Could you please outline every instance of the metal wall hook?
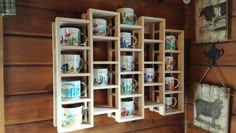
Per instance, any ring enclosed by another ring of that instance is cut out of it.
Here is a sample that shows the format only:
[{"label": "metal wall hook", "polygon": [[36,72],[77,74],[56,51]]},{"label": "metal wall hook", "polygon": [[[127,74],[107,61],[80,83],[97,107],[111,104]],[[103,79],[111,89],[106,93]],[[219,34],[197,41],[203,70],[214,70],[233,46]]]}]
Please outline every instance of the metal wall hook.
[{"label": "metal wall hook", "polygon": [[219,49],[215,47],[215,44],[212,44],[212,46],[210,50],[208,52],[204,51],[204,55],[208,58],[208,64],[210,67],[215,65],[217,60],[222,56],[223,56],[224,52],[224,50],[223,49]]}]

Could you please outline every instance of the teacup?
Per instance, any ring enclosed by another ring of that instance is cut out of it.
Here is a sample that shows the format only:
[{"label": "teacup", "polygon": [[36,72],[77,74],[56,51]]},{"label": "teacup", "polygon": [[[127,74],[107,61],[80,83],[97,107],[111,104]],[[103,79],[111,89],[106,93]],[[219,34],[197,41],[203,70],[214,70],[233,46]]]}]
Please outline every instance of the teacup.
[{"label": "teacup", "polygon": [[[121,36],[120,40],[121,48],[132,48],[135,44],[136,46],[137,40],[138,39],[134,36],[131,36],[133,35],[129,32],[121,32],[120,35]],[[132,37],[133,39],[133,44],[132,41]]]},{"label": "teacup", "polygon": [[121,78],[121,93],[124,94],[130,94],[136,91],[135,90],[135,89],[137,86],[138,85],[136,80],[132,78]]},{"label": "teacup", "polygon": [[82,69],[84,62],[83,64],[83,60],[84,59],[80,58],[80,55],[70,54],[64,54],[60,57],[62,58],[61,61],[62,65],[61,66],[61,70],[63,73],[74,72],[80,72],[81,68]]},{"label": "teacup", "polygon": [[93,34],[99,36],[105,36],[109,35],[109,28],[107,24],[107,20],[103,19],[101,19],[95,18],[97,19],[93,19]]},{"label": "teacup", "polygon": [[[177,103],[177,99],[175,97],[169,96],[171,97],[165,97],[165,99],[166,111],[171,111],[173,107],[174,108],[175,107]],[[173,101],[174,99],[174,103]]]},{"label": "teacup", "polygon": [[94,69],[94,85],[99,86],[103,86],[108,85],[109,75],[108,69],[106,68],[96,68],[98,69]]},{"label": "teacup", "polygon": [[[72,46],[70,45],[74,46],[83,45],[87,42],[87,38],[84,33],[81,32],[79,28],[67,27],[62,27],[64,28],[60,28],[60,44],[64,46]],[[85,37],[84,38],[84,42],[81,42],[81,36]]]},{"label": "teacup", "polygon": [[175,61],[173,56],[166,56],[165,59],[165,64],[166,70],[172,71],[173,69],[174,71]]},{"label": "teacup", "polygon": [[117,8],[117,13],[118,11],[121,15],[121,24],[128,24],[132,25],[136,24],[137,20],[137,17],[134,12],[134,9],[130,8],[119,8],[118,10]]},{"label": "teacup", "polygon": [[154,80],[155,75],[155,71],[154,68],[144,68],[144,80],[147,82],[153,82]]},{"label": "teacup", "polygon": [[126,55],[122,55],[124,56],[121,56],[121,70],[124,71],[133,71],[134,69],[134,63],[133,56]]},{"label": "teacup", "polygon": [[[86,84],[85,83],[80,81],[81,80],[69,80],[71,81],[62,80],[61,87],[61,93],[62,99],[63,101],[72,100],[81,99],[79,98],[84,97],[80,95],[85,95],[87,88]],[[85,87],[82,89],[84,89],[82,92],[81,84]]]},{"label": "teacup", "polygon": [[[174,77],[165,77],[166,90],[167,89],[172,90],[178,88],[180,84],[179,80]],[[175,86],[175,82],[176,80],[177,84]]]},{"label": "teacup", "polygon": [[124,117],[132,117],[134,115],[135,109],[134,104],[134,100],[130,98],[126,99],[122,99],[121,104],[121,116]]},{"label": "teacup", "polygon": [[165,47],[166,50],[175,50],[176,48],[176,37],[172,35],[168,35],[170,36],[166,36]]}]

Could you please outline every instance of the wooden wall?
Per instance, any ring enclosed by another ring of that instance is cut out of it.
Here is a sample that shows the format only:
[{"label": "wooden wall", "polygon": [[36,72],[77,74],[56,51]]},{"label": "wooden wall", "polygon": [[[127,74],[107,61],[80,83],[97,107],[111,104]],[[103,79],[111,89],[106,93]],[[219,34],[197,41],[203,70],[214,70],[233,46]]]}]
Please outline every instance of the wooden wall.
[{"label": "wooden wall", "polygon": [[[184,13],[185,10],[183,5],[181,5],[181,0],[166,0],[160,4],[158,0],[116,0],[111,2],[110,0],[72,0],[68,1],[46,0],[16,0],[16,7],[17,15],[15,16],[4,17],[4,72],[5,118],[5,123],[6,133],[51,133],[56,132],[56,128],[53,127],[52,121],[53,117],[52,93],[52,51],[51,28],[51,24],[57,16],[79,18],[81,14],[89,8],[95,8],[114,11],[119,7],[124,6],[134,8],[138,16],[143,15],[166,18],[168,28],[184,29],[185,19]],[[78,131],[78,133],[123,132],[131,132],[146,133],[159,132],[180,133],[184,132],[184,114],[169,116],[164,117],[146,110],[144,120],[122,123],[119,124],[112,119],[104,115],[98,116],[95,117],[95,128]]]},{"label": "wooden wall", "polygon": [[[193,115],[193,91],[191,87],[194,82],[198,82],[206,70],[207,68],[207,58],[203,54],[203,50],[209,50],[211,46],[210,44],[204,44],[200,45],[194,44],[195,36],[195,29],[194,24],[195,26],[194,17],[194,2],[192,2],[190,6],[186,8],[187,17],[186,18],[187,25],[186,30],[187,28],[186,34],[189,41],[190,48],[188,60],[190,66],[188,71],[189,73],[188,77],[189,77],[188,87],[186,89],[186,113],[187,133],[206,133],[206,131],[200,129],[192,125],[194,120]],[[236,131],[235,124],[236,126],[236,92],[235,94],[236,88],[236,77],[235,79],[236,72],[236,56],[235,52],[236,46],[236,32],[235,28],[236,20],[236,0],[228,0],[229,2],[229,40],[231,41],[224,43],[219,43],[215,46],[220,49],[223,48],[224,50],[224,55],[217,62],[217,69],[222,76],[226,83],[226,86],[232,89],[232,93],[234,97],[231,96],[230,110],[229,117],[230,117],[229,122],[229,133],[235,133]],[[221,85],[214,72],[211,70],[204,80],[205,83],[210,83],[218,85]]]}]

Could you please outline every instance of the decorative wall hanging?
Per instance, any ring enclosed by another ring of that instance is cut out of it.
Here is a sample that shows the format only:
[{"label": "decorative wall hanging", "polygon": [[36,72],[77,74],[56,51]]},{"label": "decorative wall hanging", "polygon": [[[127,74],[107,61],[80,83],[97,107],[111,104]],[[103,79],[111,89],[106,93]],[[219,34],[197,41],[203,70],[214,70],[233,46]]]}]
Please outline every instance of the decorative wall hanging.
[{"label": "decorative wall hanging", "polygon": [[195,89],[194,108],[194,125],[214,133],[228,133],[228,121],[229,115],[228,117],[229,107],[229,94],[225,92],[229,92],[229,88],[214,86],[215,85],[202,84],[198,84]]},{"label": "decorative wall hanging", "polygon": [[228,37],[228,17],[227,0],[196,0],[195,5],[195,9],[196,37],[196,43],[204,43],[219,42],[226,41]]}]

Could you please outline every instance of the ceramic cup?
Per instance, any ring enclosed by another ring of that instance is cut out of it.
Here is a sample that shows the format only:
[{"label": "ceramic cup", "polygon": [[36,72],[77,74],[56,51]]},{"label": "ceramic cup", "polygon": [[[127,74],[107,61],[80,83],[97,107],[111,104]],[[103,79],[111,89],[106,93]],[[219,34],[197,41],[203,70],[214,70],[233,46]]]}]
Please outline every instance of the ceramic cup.
[{"label": "ceramic cup", "polygon": [[[166,107],[166,111],[171,111],[173,107],[174,108],[175,107],[177,103],[177,99],[174,97],[170,97],[172,96],[168,97],[165,97],[165,101],[166,105],[165,103]],[[174,103],[173,101],[174,99]]]},{"label": "ceramic cup", "polygon": [[137,84],[138,85],[136,80],[132,78],[121,78],[121,93],[124,94],[130,94],[134,92],[135,92],[135,88],[137,88]]},{"label": "ceramic cup", "polygon": [[166,36],[165,47],[166,50],[175,50],[176,48],[176,37],[172,35],[168,35],[170,36]]},{"label": "ceramic cup", "polygon": [[[178,88],[180,84],[179,80],[174,77],[165,77],[166,90],[167,89],[172,90]],[[175,82],[177,82],[176,86],[175,83]]]},{"label": "ceramic cup", "polygon": [[93,34],[99,36],[105,36],[109,35],[109,27],[107,25],[107,20],[103,19],[100,19],[96,18],[98,19],[93,19]]},{"label": "ceramic cup", "polygon": [[[131,48],[135,45],[137,44],[137,38],[135,36],[131,36],[133,35],[129,32],[122,32],[120,33],[121,39],[120,37],[121,48]],[[132,37],[133,39],[133,44],[132,41]]]},{"label": "ceramic cup", "polygon": [[173,56],[166,56],[165,59],[165,64],[166,70],[170,71],[174,70],[175,62],[175,61]]},{"label": "ceramic cup", "polygon": [[132,117],[133,116],[135,111],[134,104],[134,100],[130,98],[128,99],[122,99],[121,104],[121,116],[124,117]]},{"label": "ceramic cup", "polygon": [[81,124],[82,124],[83,120],[83,117],[85,110],[84,106],[80,106],[76,107],[63,107],[62,110],[62,127],[66,127],[75,126]]},{"label": "ceramic cup", "polygon": [[[67,27],[63,27],[65,28],[60,28],[60,44],[64,46],[76,46],[85,44],[87,42],[87,38],[84,33],[81,32],[79,28]],[[83,42],[81,42],[81,36],[83,36],[85,41]]]},{"label": "ceramic cup", "polygon": [[68,54],[64,54],[64,56],[63,54],[61,58],[62,58],[61,64],[62,63],[61,69],[63,73],[74,72],[80,72],[80,71],[82,68],[84,63],[82,58],[80,58],[80,55]]},{"label": "ceramic cup", "polygon": [[[80,99],[80,97],[84,97],[80,95],[85,95],[87,88],[86,84],[85,83],[80,81],[80,80],[67,81],[63,80],[61,84],[61,92],[62,100],[66,100],[65,101],[69,100],[73,100]],[[84,90],[82,90],[81,85],[81,83],[84,87],[83,86]]]},{"label": "ceramic cup", "polygon": [[155,72],[154,68],[144,68],[144,79],[146,82],[150,82],[154,81],[155,73]]},{"label": "ceramic cup", "polygon": [[124,56],[121,56],[121,71],[133,71],[134,69],[134,63],[133,56],[126,55],[122,55]]},{"label": "ceramic cup", "polygon": [[117,8],[117,13],[118,11],[121,15],[121,24],[128,24],[132,25],[136,24],[137,20],[137,17],[134,12],[134,9],[130,8],[119,8],[118,10]]},{"label": "ceramic cup", "polygon": [[94,69],[94,85],[101,86],[103,86],[108,85],[109,75],[108,69],[106,68],[100,68],[98,69]]}]

